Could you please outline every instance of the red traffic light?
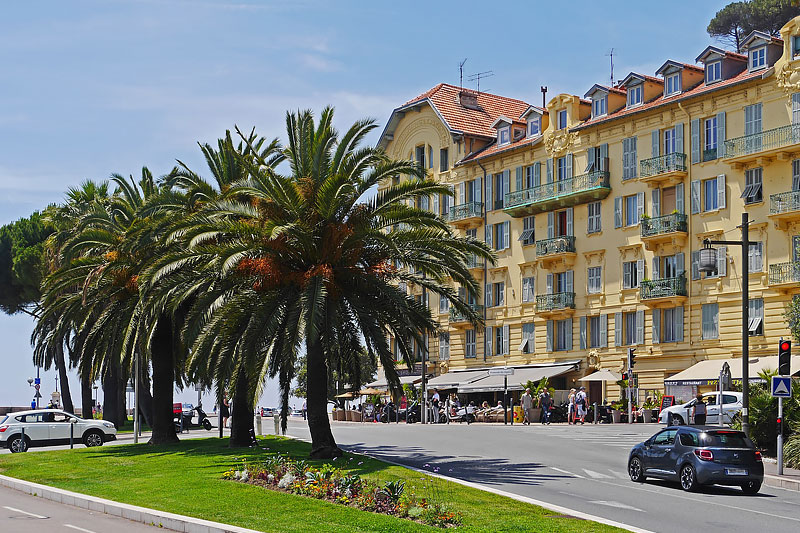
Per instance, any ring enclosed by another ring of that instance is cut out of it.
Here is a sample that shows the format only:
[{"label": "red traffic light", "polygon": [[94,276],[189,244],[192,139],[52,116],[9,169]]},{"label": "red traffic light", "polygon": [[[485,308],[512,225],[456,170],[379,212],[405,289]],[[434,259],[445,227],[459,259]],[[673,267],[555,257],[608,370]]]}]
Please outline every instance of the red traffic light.
[{"label": "red traffic light", "polygon": [[782,341],[780,344],[780,350],[785,351],[789,350],[790,348],[790,342],[788,341]]}]

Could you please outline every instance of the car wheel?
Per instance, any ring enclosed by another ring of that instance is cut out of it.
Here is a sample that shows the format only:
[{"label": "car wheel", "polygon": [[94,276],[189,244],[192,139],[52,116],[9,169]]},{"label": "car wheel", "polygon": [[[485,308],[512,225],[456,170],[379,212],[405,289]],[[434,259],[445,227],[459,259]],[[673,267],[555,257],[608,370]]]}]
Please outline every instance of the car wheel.
[{"label": "car wheel", "polygon": [[103,446],[103,434],[96,430],[93,430],[86,433],[83,439],[85,446],[90,447]]},{"label": "car wheel", "polygon": [[696,490],[699,484],[698,484],[694,467],[690,464],[686,464],[681,468],[680,473],[680,482],[681,486],[684,490],[688,492]]},{"label": "car wheel", "polygon": [[15,436],[8,442],[8,447],[11,453],[16,453],[25,452],[28,450],[30,443],[28,437],[23,438],[22,436]]},{"label": "car wheel", "polygon": [[746,494],[753,495],[758,493],[761,487],[762,483],[759,481],[751,481],[741,485],[742,491]]},{"label": "car wheel", "polygon": [[669,421],[669,426],[678,426],[683,425],[684,422],[681,416],[676,414],[670,414]]},{"label": "car wheel", "polygon": [[641,460],[639,457],[635,456],[630,459],[628,467],[628,472],[630,477],[632,481],[639,483],[644,482],[646,478]]},{"label": "car wheel", "polygon": [[213,427],[211,423],[208,419],[205,419],[203,422],[203,426],[205,429],[210,431]]}]

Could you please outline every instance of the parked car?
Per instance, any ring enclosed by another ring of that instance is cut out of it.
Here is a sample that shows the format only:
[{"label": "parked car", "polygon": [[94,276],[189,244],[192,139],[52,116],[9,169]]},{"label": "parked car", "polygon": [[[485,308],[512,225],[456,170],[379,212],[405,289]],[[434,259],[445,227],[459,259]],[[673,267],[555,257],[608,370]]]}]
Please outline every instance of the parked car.
[{"label": "parked car", "polygon": [[[83,442],[87,447],[100,446],[104,443],[116,439],[116,429],[113,423],[102,420],[86,420],[61,410],[51,409],[41,409],[13,413],[4,417],[0,423],[0,446],[7,446],[12,453],[23,452],[32,446],[42,446],[62,444],[68,444],[70,440],[70,426],[74,425],[73,436],[76,443]],[[24,441],[22,434],[22,428],[24,428]]]},{"label": "parked car", "polygon": [[648,477],[652,477],[678,481],[685,491],[692,491],[704,484],[739,485],[746,494],[754,494],[759,491],[763,481],[764,472],[761,454],[756,450],[752,441],[741,431],[707,427],[684,426],[677,428],[665,428],[646,441],[635,446],[630,453],[628,463],[628,474],[633,482],[643,482]]},{"label": "parked car", "polygon": [[[697,401],[696,398],[690,401],[680,405],[674,405],[661,411],[659,418],[660,423],[672,426],[683,425],[689,423],[693,407]],[[723,423],[730,423],[734,416],[742,410],[742,392],[725,391],[722,396],[723,419]],[[710,425],[719,424],[720,405],[719,398],[719,391],[711,393],[705,394],[702,399],[707,405],[707,413],[706,424]]]},{"label": "parked car", "polygon": [[267,407],[263,407],[262,409],[261,407],[261,414],[262,418],[265,417],[273,417],[276,411],[274,408]]}]

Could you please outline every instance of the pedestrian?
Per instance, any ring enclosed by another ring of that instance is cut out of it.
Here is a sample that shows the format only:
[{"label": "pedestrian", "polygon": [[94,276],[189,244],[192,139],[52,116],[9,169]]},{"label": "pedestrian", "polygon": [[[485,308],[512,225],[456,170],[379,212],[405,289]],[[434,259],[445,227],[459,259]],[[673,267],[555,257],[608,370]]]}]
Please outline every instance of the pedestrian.
[{"label": "pedestrian", "polygon": [[304,401],[302,405],[302,412],[303,420],[307,420],[307,403],[304,399]]},{"label": "pedestrian", "polygon": [[437,389],[433,389],[434,392],[431,398],[431,402],[433,410],[433,419],[432,423],[437,423],[439,416],[439,411],[440,397],[439,393]]},{"label": "pedestrian", "polygon": [[542,415],[541,424],[550,424],[550,419],[552,403],[552,398],[549,392],[546,388],[539,394],[539,402],[542,409]]},{"label": "pedestrian", "polygon": [[523,410],[524,415],[523,422],[524,425],[530,425],[533,418],[533,399],[530,388],[526,388],[524,393],[521,398],[521,403]]},{"label": "pedestrian", "polygon": [[223,399],[222,405],[220,407],[220,416],[222,419],[222,428],[227,427],[228,420],[230,416],[230,403],[226,395]]},{"label": "pedestrian", "polygon": [[572,424],[574,420],[575,410],[575,405],[576,389],[572,387],[569,392],[568,399],[568,424]]},{"label": "pedestrian", "polygon": [[699,392],[696,397],[696,401],[693,408],[694,421],[695,425],[705,425],[707,412],[707,407],[703,400],[703,395]]},{"label": "pedestrian", "polygon": [[581,385],[580,389],[576,395],[576,400],[577,416],[580,420],[581,425],[583,425],[585,421],[585,417],[587,412],[587,399],[585,387]]}]

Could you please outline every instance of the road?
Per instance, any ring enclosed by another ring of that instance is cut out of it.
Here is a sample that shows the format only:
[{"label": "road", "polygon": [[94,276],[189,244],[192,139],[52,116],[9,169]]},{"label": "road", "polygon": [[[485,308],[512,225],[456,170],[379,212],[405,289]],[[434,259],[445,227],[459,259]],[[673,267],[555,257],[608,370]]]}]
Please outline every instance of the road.
[{"label": "road", "polygon": [[[643,484],[632,483],[626,473],[627,456],[631,447],[658,431],[659,425],[592,425],[578,426],[556,425],[508,426],[486,425],[354,424],[334,423],[333,430],[338,443],[350,450],[421,468],[427,464],[440,469],[439,473],[598,516],[654,532],[699,531],[703,533],[741,531],[800,531],[800,493],[764,486],[758,496],[744,496],[739,488],[708,487],[697,493],[685,493],[675,484],[659,481],[649,481]],[[309,439],[308,429],[300,423],[292,423],[288,429],[291,436]]]}]

